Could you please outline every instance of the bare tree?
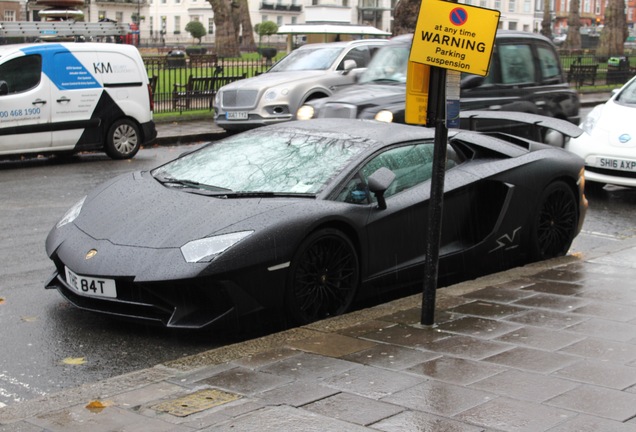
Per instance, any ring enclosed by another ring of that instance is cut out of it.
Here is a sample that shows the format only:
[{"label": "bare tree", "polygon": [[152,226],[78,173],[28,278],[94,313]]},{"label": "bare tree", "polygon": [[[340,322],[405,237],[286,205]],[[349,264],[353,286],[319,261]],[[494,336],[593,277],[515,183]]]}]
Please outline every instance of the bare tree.
[{"label": "bare tree", "polygon": [[606,57],[612,55],[623,55],[624,51],[624,43],[628,35],[628,30],[626,22],[625,5],[624,0],[609,0],[605,10],[604,25],[600,38],[599,45],[596,51],[597,56],[602,57]]},{"label": "bare tree", "polygon": [[244,46],[249,50],[254,51],[256,47],[255,45],[253,31],[247,5],[247,0],[208,0],[212,7],[214,14],[214,23],[216,28],[215,41],[215,48],[217,56],[222,57],[240,57],[240,42],[241,29],[244,40]]},{"label": "bare tree", "polygon": [[570,0],[570,12],[568,18],[568,30],[567,37],[563,45],[563,48],[571,50],[576,50],[581,49],[581,40],[580,29],[581,25],[580,16],[579,9],[580,11],[580,0]]},{"label": "bare tree", "polygon": [[420,8],[421,0],[399,0],[395,8],[393,27],[393,34],[394,36],[402,34],[412,33],[415,31]]}]

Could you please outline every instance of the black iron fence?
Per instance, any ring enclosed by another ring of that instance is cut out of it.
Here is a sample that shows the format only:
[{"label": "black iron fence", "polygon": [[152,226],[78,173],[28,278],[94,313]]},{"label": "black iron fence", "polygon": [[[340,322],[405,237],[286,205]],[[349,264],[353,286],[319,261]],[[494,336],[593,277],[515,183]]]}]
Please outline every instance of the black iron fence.
[{"label": "black iron fence", "polygon": [[[179,112],[195,110],[212,109],[212,101],[217,90],[222,86],[232,81],[257,75],[266,71],[270,65],[266,58],[250,60],[218,58],[213,54],[188,55],[182,50],[173,50],[165,54],[143,57],[153,89],[155,109],[155,113]],[[631,65],[630,57],[622,56],[600,58],[592,54],[561,54],[561,61],[564,72],[571,85],[579,88],[585,86],[618,85],[624,83],[636,74],[636,56],[634,56],[635,67]]]},{"label": "black iron fence", "polygon": [[185,51],[173,50],[166,55],[144,56],[144,62],[149,76],[154,97],[154,109],[156,113],[179,112],[194,110],[212,109],[212,101],[216,92],[221,86],[236,80],[254,76],[267,70],[269,66],[264,59],[245,60],[237,59],[221,59],[212,54],[186,55]]}]

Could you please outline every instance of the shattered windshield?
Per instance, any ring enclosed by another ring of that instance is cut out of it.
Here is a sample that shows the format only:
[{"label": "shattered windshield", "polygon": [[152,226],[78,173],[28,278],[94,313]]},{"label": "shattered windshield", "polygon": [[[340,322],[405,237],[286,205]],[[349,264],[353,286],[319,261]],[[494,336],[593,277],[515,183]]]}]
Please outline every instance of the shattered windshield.
[{"label": "shattered windshield", "polygon": [[315,47],[317,48],[298,49],[292,52],[274,65],[268,72],[281,72],[307,70],[325,70],[329,69],[343,51],[344,47]]},{"label": "shattered windshield", "polygon": [[152,171],[152,175],[159,181],[166,184],[216,191],[221,195],[224,191],[241,192],[258,192],[300,194],[315,194],[322,190],[327,183],[346,166],[348,162],[372,143],[361,138],[349,136],[343,133],[311,132],[293,129],[279,129],[275,131],[258,129],[216,142],[166,164]]},{"label": "shattered windshield", "polygon": [[393,45],[388,45],[380,49],[370,62],[367,68],[361,76],[359,81],[360,83],[379,82],[391,82],[406,83],[406,78],[407,68],[410,51],[410,45],[404,44],[397,44]]}]

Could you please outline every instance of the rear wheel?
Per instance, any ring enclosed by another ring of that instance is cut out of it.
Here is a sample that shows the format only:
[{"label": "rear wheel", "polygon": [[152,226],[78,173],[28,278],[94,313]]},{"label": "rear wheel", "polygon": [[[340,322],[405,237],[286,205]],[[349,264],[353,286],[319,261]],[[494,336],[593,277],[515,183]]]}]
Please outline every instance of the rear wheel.
[{"label": "rear wheel", "polygon": [[335,229],[322,229],[312,234],[304,240],[298,249],[293,259],[286,292],[286,307],[288,315],[295,324],[305,324],[346,312],[353,301],[359,284],[359,269],[358,256],[354,246],[347,236]]},{"label": "rear wheel", "polygon": [[534,217],[531,243],[532,247],[532,258],[536,260],[542,260],[565,255],[569,249],[574,238],[578,222],[578,209],[575,194],[567,184],[561,181],[556,181],[548,186],[543,192]]},{"label": "rear wheel", "polygon": [[140,148],[141,142],[140,132],[138,127],[133,121],[126,119],[121,119],[114,122],[107,133],[106,140],[105,150],[108,156],[114,159],[126,159],[134,157]]}]

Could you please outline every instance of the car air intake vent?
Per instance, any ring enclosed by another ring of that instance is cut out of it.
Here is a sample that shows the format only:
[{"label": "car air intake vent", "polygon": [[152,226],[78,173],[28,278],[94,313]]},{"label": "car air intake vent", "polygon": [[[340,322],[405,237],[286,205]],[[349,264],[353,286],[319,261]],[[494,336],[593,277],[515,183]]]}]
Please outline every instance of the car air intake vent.
[{"label": "car air intake vent", "polygon": [[330,103],[325,106],[325,108],[319,117],[332,118],[350,118],[352,119],[357,117],[357,110],[355,105],[347,104],[334,103]]},{"label": "car air intake vent", "polygon": [[222,92],[222,107],[227,108],[251,108],[255,106],[258,93],[258,90],[229,90]]}]

